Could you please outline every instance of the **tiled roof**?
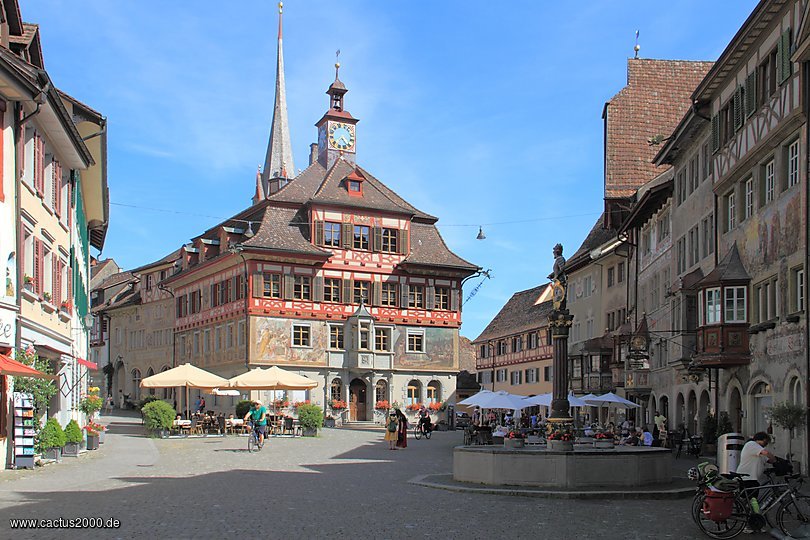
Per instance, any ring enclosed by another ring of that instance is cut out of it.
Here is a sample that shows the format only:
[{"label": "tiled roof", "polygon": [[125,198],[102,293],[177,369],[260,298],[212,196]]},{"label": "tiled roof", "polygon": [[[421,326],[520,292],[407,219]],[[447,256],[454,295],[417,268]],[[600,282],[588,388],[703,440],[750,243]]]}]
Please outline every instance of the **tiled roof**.
[{"label": "tiled roof", "polygon": [[586,260],[590,260],[590,252],[611,240],[616,238],[616,232],[609,229],[604,228],[604,213],[598,219],[585,239],[577,251],[567,259],[566,266],[566,270],[570,272],[580,263]]},{"label": "tiled roof", "polygon": [[659,174],[663,169],[651,163],[660,147],[649,144],[648,140],[658,135],[669,137],[691,105],[691,95],[712,66],[713,62],[703,62],[674,60],[628,59],[628,85],[607,102],[605,107],[606,135],[605,198],[620,198],[632,196],[638,188]]},{"label": "tiled roof", "polygon": [[315,246],[308,240],[309,225],[306,215],[303,211],[290,208],[266,206],[265,210],[258,228],[253,237],[243,242],[242,245],[248,247],[323,256],[328,256],[332,254]]},{"label": "tiled roof", "polygon": [[109,258],[104,260],[103,260],[94,265],[90,267],[91,276],[91,280],[105,267],[114,260]]},{"label": "tiled roof", "polygon": [[166,256],[162,258],[130,270],[130,272],[135,273],[139,273],[144,270],[154,266],[156,266],[177,260],[180,256],[181,250],[183,248],[178,248],[180,249],[175,250]]},{"label": "tiled roof", "polygon": [[698,283],[702,286],[737,281],[749,281],[750,277],[747,272],[741,260],[736,242],[734,243],[729,251],[720,263]]},{"label": "tiled roof", "polygon": [[429,265],[434,265],[460,268],[473,271],[479,269],[475,265],[457,256],[448,248],[435,225],[411,222],[410,253],[402,262],[402,264]]},{"label": "tiled roof", "polygon": [[547,325],[547,318],[552,310],[552,302],[548,301],[537,304],[537,302],[549,284],[544,284],[531,289],[515,293],[501,309],[495,317],[473,343],[504,337],[539,328]]},{"label": "tiled roof", "polygon": [[124,271],[112,275],[102,281],[96,288],[99,289],[105,289],[110,288],[128,281],[137,279],[132,272]]}]

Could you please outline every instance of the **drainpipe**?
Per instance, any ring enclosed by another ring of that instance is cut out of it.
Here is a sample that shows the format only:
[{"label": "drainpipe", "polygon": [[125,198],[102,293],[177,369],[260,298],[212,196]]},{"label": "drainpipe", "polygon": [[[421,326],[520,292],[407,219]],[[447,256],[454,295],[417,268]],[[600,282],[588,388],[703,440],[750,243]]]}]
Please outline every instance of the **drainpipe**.
[{"label": "drainpipe", "polygon": [[[805,251],[805,276],[810,268],[810,240],[807,227],[810,222],[810,174],[807,146],[810,139],[810,122],[805,122],[806,131],[805,140],[805,170],[806,170],[804,207],[805,211],[804,219]],[[810,404],[810,387],[808,383],[810,375],[810,326],[807,315],[810,298],[807,285],[807,278],[805,278],[804,306],[805,310],[805,375],[804,379],[805,397],[805,408]],[[810,62],[802,63],[803,86],[805,90],[803,94],[805,116],[810,109],[810,96],[807,90],[810,86]],[[806,455],[810,456],[810,415],[808,415],[805,431],[805,447]],[[809,467],[805,462],[805,473]]]}]

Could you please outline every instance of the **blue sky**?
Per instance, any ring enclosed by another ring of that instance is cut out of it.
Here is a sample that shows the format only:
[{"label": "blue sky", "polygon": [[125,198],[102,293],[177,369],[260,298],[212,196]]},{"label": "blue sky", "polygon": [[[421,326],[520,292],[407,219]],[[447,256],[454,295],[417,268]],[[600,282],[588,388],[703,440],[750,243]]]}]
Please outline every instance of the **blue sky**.
[{"label": "blue sky", "polygon": [[[755,0],[655,2],[611,1],[580,2],[575,12],[561,2],[460,0],[436,2],[306,1],[285,2],[284,45],[289,112],[296,166],[305,167],[309,143],[316,141],[315,123],[329,106],[324,92],[334,77],[334,52],[341,49],[341,80],[349,87],[345,106],[360,121],[357,134],[358,162],[419,209],[440,217],[439,228],[451,249],[494,274],[465,307],[462,334],[474,339],[514,292],[541,284],[552,267],[551,246],[560,241],[572,255],[600,213],[603,192],[602,107],[626,83],[626,64],[639,29],[642,57],[695,60],[715,60],[756,4]],[[257,165],[263,163],[273,105],[277,12],[274,2],[153,1],[113,2],[106,0],[22,0],[23,19],[40,24],[46,67],[57,86],[108,116],[111,222],[103,257],[113,257],[125,268],[139,266],[166,255],[217,221],[250,205]],[[474,240],[481,223],[488,239]],[[472,279],[465,287],[465,297],[477,282]],[[156,212],[148,208],[167,209],[178,213]]]}]

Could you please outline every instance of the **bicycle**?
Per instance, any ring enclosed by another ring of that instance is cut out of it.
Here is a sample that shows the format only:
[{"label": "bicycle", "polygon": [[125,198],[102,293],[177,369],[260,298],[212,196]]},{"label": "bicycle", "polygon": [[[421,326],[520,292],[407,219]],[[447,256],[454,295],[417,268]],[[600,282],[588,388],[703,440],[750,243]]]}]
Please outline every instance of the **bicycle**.
[{"label": "bicycle", "polygon": [[431,438],[432,428],[431,424],[427,423],[418,422],[414,429],[414,436],[416,440],[420,440],[423,434],[428,441]]},{"label": "bicycle", "polygon": [[[712,474],[711,470],[706,474],[702,474],[695,467],[689,471],[689,478],[699,481],[692,507],[692,518],[704,534],[713,538],[724,539],[733,538],[742,533],[746,526],[756,532],[763,530],[767,526],[773,527],[767,514],[776,509],[775,521],[782,533],[791,536],[810,525],[810,497],[799,492],[803,482],[800,474],[785,474],[786,479],[785,483],[773,483],[773,468],[766,471],[769,482],[760,486],[744,488],[742,483],[745,475],[736,473]],[[713,519],[705,500],[713,484],[734,482],[733,491],[727,491],[729,495],[733,494],[733,501],[729,514],[721,519]]]},{"label": "bicycle", "polygon": [[258,433],[253,424],[249,424],[250,432],[247,443],[248,452],[251,453],[255,451],[257,452],[261,450],[263,446],[259,444],[259,440]]}]

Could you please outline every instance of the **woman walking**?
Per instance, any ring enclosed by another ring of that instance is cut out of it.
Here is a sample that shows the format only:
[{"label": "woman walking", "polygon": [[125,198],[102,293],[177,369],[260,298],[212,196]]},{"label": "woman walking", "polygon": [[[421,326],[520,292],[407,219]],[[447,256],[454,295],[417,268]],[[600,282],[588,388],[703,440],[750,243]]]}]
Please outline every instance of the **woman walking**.
[{"label": "woman walking", "polygon": [[407,435],[408,423],[406,418],[404,414],[397,408],[395,412],[398,419],[398,435],[396,445],[397,448],[403,449],[407,448]]},{"label": "woman walking", "polygon": [[394,410],[391,410],[387,418],[386,423],[386,427],[385,440],[388,441],[389,450],[395,450],[395,443],[397,442],[398,436],[399,420]]}]

